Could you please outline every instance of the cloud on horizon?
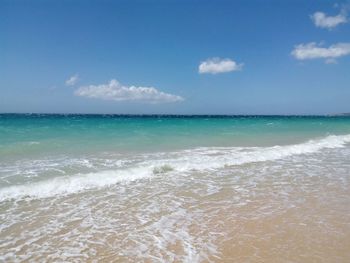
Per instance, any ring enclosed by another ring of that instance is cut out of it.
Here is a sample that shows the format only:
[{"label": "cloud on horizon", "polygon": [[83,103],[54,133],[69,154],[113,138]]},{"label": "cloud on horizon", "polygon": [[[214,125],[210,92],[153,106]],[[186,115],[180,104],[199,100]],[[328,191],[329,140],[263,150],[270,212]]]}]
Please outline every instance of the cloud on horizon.
[{"label": "cloud on horizon", "polygon": [[180,96],[171,94],[160,91],[153,87],[148,87],[124,86],[114,79],[112,79],[109,83],[105,84],[84,86],[81,87],[75,91],[75,95],[85,97],[105,100],[122,101],[140,101],[147,102],[152,104],[161,103],[166,103],[179,102],[185,100]]},{"label": "cloud on horizon", "polygon": [[202,62],[201,62],[198,68],[198,72],[201,74],[207,74],[205,73],[213,74],[224,73],[241,70],[243,67],[243,62],[242,64],[238,64],[234,61],[230,59],[226,58],[227,59],[214,58],[210,58],[206,60]]},{"label": "cloud on horizon", "polygon": [[291,53],[295,58],[299,60],[320,59],[325,59],[326,64],[336,63],[335,59],[344,56],[350,55],[350,43],[340,43],[334,44],[328,47],[322,47],[322,44],[318,44],[314,42],[310,42],[312,43],[302,44],[296,45],[294,49]]},{"label": "cloud on horizon", "polygon": [[327,16],[325,13],[321,12],[316,12],[312,15],[310,16],[316,27],[325,28],[330,30],[341,24],[346,23],[348,22],[347,18],[347,14],[344,8],[338,15],[334,16]]},{"label": "cloud on horizon", "polygon": [[79,80],[79,76],[80,75],[76,74],[72,76],[65,81],[66,86],[74,86]]}]

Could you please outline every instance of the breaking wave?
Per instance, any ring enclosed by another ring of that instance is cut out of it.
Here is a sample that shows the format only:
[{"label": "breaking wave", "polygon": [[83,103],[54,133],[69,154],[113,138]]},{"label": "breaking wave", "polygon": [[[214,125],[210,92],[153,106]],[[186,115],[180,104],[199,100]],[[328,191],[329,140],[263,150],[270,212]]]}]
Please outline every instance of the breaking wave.
[{"label": "breaking wave", "polygon": [[145,155],[141,161],[134,162],[132,166],[119,167],[115,169],[104,170],[87,173],[80,173],[63,176],[37,182],[30,182],[26,184],[9,186],[0,189],[0,201],[12,199],[18,199],[27,197],[34,198],[42,198],[70,194],[92,189],[96,189],[110,186],[115,184],[133,181],[155,176],[166,176],[169,174],[184,174],[193,171],[209,171],[223,168],[228,166],[241,165],[249,163],[258,162],[272,161],[296,155],[315,153],[324,149],[344,147],[350,140],[350,134],[337,136],[331,135],[321,139],[308,141],[304,143],[292,145],[267,147],[205,147],[175,152],[152,154]]}]

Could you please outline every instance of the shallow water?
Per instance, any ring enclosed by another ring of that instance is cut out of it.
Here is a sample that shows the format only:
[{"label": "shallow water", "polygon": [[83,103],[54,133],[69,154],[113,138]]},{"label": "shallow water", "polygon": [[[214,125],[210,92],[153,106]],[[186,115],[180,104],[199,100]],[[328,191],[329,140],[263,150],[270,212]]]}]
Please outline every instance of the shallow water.
[{"label": "shallow water", "polygon": [[268,117],[202,118],[171,118],[159,117],[147,118],[83,116],[2,116],[0,120],[0,229],[0,261],[38,262],[42,261],[159,262],[349,262],[350,255],[350,119],[325,117],[301,118]]}]

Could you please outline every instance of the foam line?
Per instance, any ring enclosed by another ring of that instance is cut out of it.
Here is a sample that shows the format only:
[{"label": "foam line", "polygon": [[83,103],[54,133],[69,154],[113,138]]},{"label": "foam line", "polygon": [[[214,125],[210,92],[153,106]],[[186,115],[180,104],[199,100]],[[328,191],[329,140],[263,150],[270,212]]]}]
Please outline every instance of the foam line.
[{"label": "foam line", "polygon": [[214,147],[198,148],[162,155],[169,157],[161,159],[149,159],[138,164],[134,167],[126,167],[115,170],[101,171],[92,173],[71,175],[72,176],[58,177],[44,181],[7,187],[0,189],[0,201],[12,199],[18,199],[26,197],[41,198],[49,197],[74,193],[86,190],[101,188],[116,184],[120,182],[129,182],[149,177],[156,174],[165,173],[188,172],[192,170],[204,171],[211,169],[219,169],[226,166],[241,165],[246,163],[272,161],[295,155],[315,153],[327,148],[336,148],[343,147],[350,142],[350,134],[337,136],[331,135],[319,140],[311,140],[304,143],[292,145],[268,147]]}]

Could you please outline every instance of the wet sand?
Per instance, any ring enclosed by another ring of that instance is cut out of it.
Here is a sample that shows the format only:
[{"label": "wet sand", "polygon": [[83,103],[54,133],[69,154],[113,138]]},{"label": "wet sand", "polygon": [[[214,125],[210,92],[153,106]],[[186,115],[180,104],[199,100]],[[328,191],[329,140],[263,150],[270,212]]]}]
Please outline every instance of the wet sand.
[{"label": "wet sand", "polygon": [[67,261],[72,262],[349,262],[350,258],[350,183],[350,164],[347,158],[350,149],[344,148],[342,153],[337,150],[329,150],[316,154],[311,157],[299,156],[288,159],[229,167],[219,171],[187,174],[182,176],[171,176],[171,170],[151,178],[65,196],[2,202],[0,206],[1,216],[0,248],[2,261],[39,262]]}]

